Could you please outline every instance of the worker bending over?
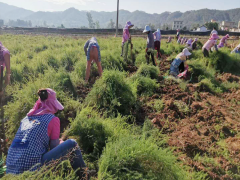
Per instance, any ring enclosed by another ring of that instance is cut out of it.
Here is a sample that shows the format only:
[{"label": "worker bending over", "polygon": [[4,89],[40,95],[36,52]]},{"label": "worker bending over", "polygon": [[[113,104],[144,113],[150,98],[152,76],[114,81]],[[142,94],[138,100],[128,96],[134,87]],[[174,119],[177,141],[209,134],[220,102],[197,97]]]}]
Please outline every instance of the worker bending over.
[{"label": "worker bending over", "polygon": [[86,74],[85,81],[87,84],[90,76],[91,65],[93,61],[94,62],[97,64],[99,76],[101,77],[102,76],[102,72],[101,59],[100,49],[96,38],[94,37],[93,37],[87,41],[84,46],[85,55],[87,56],[87,61]]},{"label": "worker bending over", "polygon": [[209,51],[210,51],[212,47],[216,47],[214,48],[218,51],[217,45],[217,41],[219,37],[217,34],[212,34],[211,38],[206,42],[202,48],[202,49],[204,56],[205,57],[209,57]]}]

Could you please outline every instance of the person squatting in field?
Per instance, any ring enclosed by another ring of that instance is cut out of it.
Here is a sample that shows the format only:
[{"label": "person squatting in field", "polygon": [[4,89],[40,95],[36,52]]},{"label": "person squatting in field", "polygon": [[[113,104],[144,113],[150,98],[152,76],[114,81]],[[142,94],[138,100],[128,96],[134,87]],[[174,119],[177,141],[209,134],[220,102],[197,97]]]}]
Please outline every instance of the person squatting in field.
[{"label": "person squatting in field", "polygon": [[10,147],[8,151],[7,159],[6,161],[7,169],[6,174],[20,174],[26,171],[34,171],[46,164],[48,164],[55,160],[64,160],[68,159],[68,154],[73,158],[69,160],[74,170],[81,169],[78,173],[82,173],[82,168],[85,168],[86,166],[83,160],[81,152],[77,143],[75,140],[70,139],[65,142],[59,139],[60,133],[60,122],[59,118],[54,115],[59,111],[64,109],[63,105],[57,100],[55,91],[51,89],[47,88],[48,89],[39,89],[38,94],[39,98],[32,109],[28,113],[25,118],[21,120],[20,126]]},{"label": "person squatting in field", "polygon": [[183,37],[181,40],[181,44],[183,45],[186,39],[186,37]]},{"label": "person squatting in field", "polygon": [[146,55],[145,55],[147,62],[148,65],[149,63],[150,55],[152,59],[152,61],[154,66],[156,66],[155,60],[154,57],[154,37],[152,31],[151,33],[151,29],[150,26],[146,25],[144,31],[142,32],[148,34],[147,40]]},{"label": "person squatting in field", "polygon": [[204,56],[205,57],[209,57],[209,51],[210,51],[212,47],[216,47],[214,48],[218,51],[217,45],[217,41],[219,38],[220,37],[216,34],[212,34],[211,38],[206,42],[202,48],[202,49]]},{"label": "person squatting in field", "polygon": [[219,45],[218,46],[217,45],[218,49],[223,47],[226,46],[227,46],[227,39],[231,38],[230,37],[228,33],[227,35],[223,37],[220,41]]},{"label": "person squatting in field", "polygon": [[167,43],[171,43],[172,39],[171,35],[170,37],[169,35]]},{"label": "person squatting in field", "polygon": [[191,38],[187,40],[186,45],[187,48],[193,48],[191,47],[193,40]]},{"label": "person squatting in field", "polygon": [[181,43],[182,38],[180,36],[177,41],[178,44],[182,44]]},{"label": "person squatting in field", "polygon": [[101,58],[100,49],[96,38],[94,37],[93,37],[87,41],[84,46],[85,55],[87,56],[87,62],[86,73],[85,82],[87,83],[89,79],[90,75],[91,66],[92,62],[95,62],[97,64],[99,76],[101,77],[103,72],[102,69],[101,62]]},{"label": "person squatting in field", "polygon": [[160,51],[161,43],[161,33],[160,29],[157,29],[157,31],[153,33],[154,37],[154,42],[155,50],[157,50],[157,58],[160,59],[161,55]]},{"label": "person squatting in field", "polygon": [[240,44],[230,53],[232,54],[237,53],[235,54],[240,54]]},{"label": "person squatting in field", "polygon": [[5,85],[11,84],[10,83],[10,78],[11,74],[10,65],[10,53],[8,49],[4,47],[2,43],[0,41],[0,67],[2,64],[4,69],[6,67],[5,83]]},{"label": "person squatting in field", "polygon": [[196,38],[195,38],[191,45],[192,49],[192,50],[196,50],[197,48],[197,43],[198,39]]},{"label": "person squatting in field", "polygon": [[187,57],[191,55],[191,54],[187,48],[186,48],[179,54],[178,54],[171,64],[170,69],[170,75],[175,76],[173,77],[178,77],[179,74],[185,70],[185,63],[187,59]]},{"label": "person squatting in field", "polygon": [[131,36],[129,30],[131,28],[134,26],[130,21],[128,21],[123,29],[122,45],[122,51],[121,56],[123,56],[125,61],[126,60],[127,60],[128,50],[128,46],[130,43],[132,47],[131,38]]}]

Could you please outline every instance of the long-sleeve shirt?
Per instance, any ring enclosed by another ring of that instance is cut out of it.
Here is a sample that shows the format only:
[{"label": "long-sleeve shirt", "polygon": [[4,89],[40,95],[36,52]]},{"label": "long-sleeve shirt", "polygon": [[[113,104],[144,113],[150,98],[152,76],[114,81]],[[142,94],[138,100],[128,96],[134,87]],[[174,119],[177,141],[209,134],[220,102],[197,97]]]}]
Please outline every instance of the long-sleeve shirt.
[{"label": "long-sleeve shirt", "polygon": [[204,45],[202,49],[205,50],[203,49],[207,49],[209,51],[215,44],[216,46],[217,40],[208,40]]},{"label": "long-sleeve shirt", "polygon": [[213,34],[217,34],[219,33],[215,30],[214,29],[211,33],[211,35]]},{"label": "long-sleeve shirt", "polygon": [[147,42],[147,48],[149,49],[150,48],[154,49],[154,37],[152,32],[150,31],[148,35]]},{"label": "long-sleeve shirt", "polygon": [[129,40],[130,38],[130,36],[129,29],[125,29],[127,28],[123,29],[123,31],[122,44],[123,44]]},{"label": "long-sleeve shirt", "polygon": [[161,41],[161,34],[157,31],[153,33],[154,37],[154,41]]},{"label": "long-sleeve shirt", "polygon": [[227,44],[227,40],[228,38],[227,37],[223,37],[220,41],[219,45],[217,46],[220,47],[224,47],[225,44]]}]

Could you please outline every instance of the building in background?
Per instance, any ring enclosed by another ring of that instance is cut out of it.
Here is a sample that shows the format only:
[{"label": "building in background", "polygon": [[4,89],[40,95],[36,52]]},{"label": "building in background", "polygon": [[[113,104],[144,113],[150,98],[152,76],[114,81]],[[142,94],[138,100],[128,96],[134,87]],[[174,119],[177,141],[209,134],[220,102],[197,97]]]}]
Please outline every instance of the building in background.
[{"label": "building in background", "polygon": [[218,22],[214,19],[211,19],[211,23],[216,23]]},{"label": "building in background", "polygon": [[240,31],[240,20],[238,24],[238,28]]},{"label": "building in background", "polygon": [[205,25],[201,25],[203,26],[198,27],[196,31],[200,32],[204,32],[208,31],[207,27]]},{"label": "building in background", "polygon": [[4,25],[4,20],[0,19],[0,27],[3,27]]},{"label": "building in background", "polygon": [[182,29],[183,27],[183,21],[174,21],[172,26],[172,30]]},{"label": "building in background", "polygon": [[220,25],[220,29],[226,31],[230,30],[230,29],[234,28],[235,22],[226,21],[222,21],[222,23]]}]

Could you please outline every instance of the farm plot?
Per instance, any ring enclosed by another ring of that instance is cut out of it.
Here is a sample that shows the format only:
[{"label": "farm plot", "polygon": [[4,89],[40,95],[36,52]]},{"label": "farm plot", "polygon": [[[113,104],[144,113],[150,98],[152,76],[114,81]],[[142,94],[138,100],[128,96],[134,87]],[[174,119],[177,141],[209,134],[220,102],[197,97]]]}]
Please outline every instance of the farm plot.
[{"label": "farm plot", "polygon": [[[61,121],[61,133],[65,139],[69,137],[77,140],[84,154],[84,159],[90,169],[98,171],[91,179],[220,179],[240,179],[239,173],[240,157],[240,135],[239,131],[240,125],[240,82],[240,55],[230,55],[231,49],[225,48],[210,54],[210,58],[204,58],[199,44],[199,50],[193,52],[192,58],[186,62],[190,68],[187,80],[178,80],[168,76],[171,61],[184,47],[174,42],[169,44],[163,41],[161,47],[162,58],[156,67],[146,64],[145,55],[145,38],[133,38],[134,47],[127,62],[121,58],[121,38],[98,38],[102,56],[103,76],[99,79],[96,64],[92,67],[89,85],[84,83],[86,63],[86,59],[83,49],[86,38],[54,36],[1,35],[0,39],[11,52],[11,68],[12,74],[11,85],[7,87],[5,95],[5,112],[7,137],[9,146],[19,126],[20,121],[32,107],[37,99],[37,90],[46,87],[56,90],[59,100],[65,107],[64,111],[57,114]],[[64,162],[59,165],[44,167],[37,173],[27,172],[19,176],[4,175],[3,179],[77,179],[77,175],[71,168],[68,162]]]}]

